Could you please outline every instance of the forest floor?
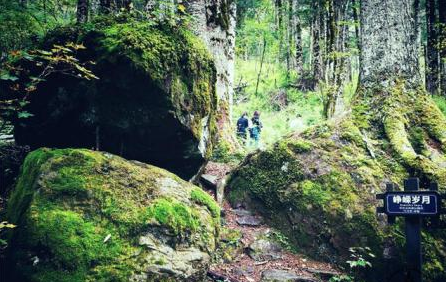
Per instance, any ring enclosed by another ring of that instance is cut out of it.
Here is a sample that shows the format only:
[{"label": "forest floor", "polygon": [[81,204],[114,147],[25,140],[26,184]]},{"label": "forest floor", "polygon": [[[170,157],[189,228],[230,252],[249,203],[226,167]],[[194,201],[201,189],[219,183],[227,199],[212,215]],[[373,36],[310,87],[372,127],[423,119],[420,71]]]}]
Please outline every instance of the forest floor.
[{"label": "forest floor", "polygon": [[[242,282],[293,281],[311,282],[322,281],[327,281],[332,277],[341,274],[335,267],[327,263],[312,260],[301,254],[291,251],[292,249],[287,243],[285,237],[265,223],[261,216],[242,208],[233,209],[225,200],[222,206],[223,226],[226,234],[237,234],[236,238],[226,239],[222,235],[222,249],[220,253],[231,255],[219,257],[219,262],[212,265],[208,275],[211,281]],[[228,165],[210,162],[205,170],[206,174],[215,176],[219,182],[231,169]],[[233,249],[227,250],[228,246]],[[209,191],[212,195],[214,191]]]}]

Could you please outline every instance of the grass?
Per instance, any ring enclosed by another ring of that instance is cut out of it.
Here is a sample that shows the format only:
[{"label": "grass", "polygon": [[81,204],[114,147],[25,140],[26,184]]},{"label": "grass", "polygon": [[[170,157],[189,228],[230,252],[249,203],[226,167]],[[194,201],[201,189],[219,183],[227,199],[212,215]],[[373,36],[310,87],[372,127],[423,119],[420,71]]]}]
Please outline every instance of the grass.
[{"label": "grass", "polygon": [[432,97],[437,105],[446,117],[446,96],[434,96]]}]

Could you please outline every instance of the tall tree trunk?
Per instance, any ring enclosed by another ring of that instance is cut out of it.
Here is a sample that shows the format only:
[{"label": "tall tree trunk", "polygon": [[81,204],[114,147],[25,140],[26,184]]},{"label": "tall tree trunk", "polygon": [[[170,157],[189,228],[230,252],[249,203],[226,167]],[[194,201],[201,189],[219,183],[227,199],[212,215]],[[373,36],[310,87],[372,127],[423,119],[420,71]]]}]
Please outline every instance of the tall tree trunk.
[{"label": "tall tree trunk", "polygon": [[314,14],[312,20],[312,62],[311,62],[313,73],[313,79],[318,83],[322,78],[322,67],[321,44],[320,46],[321,40],[321,29],[320,14],[319,12],[320,8],[320,4],[319,0],[312,2],[312,7]]},{"label": "tall tree trunk", "polygon": [[132,0],[115,0],[116,2],[116,6],[119,11],[121,9],[130,10],[132,5]]},{"label": "tall tree trunk", "polygon": [[258,88],[261,76],[263,64],[264,62],[265,53],[267,46],[266,36],[264,34],[263,41],[263,49],[261,59],[260,66],[257,78],[255,92],[255,96],[257,96],[258,92]]},{"label": "tall tree trunk", "polygon": [[284,39],[283,33],[284,31],[283,18],[283,0],[275,0],[276,18],[277,16],[276,22],[277,20],[277,29],[279,40],[279,62],[281,63],[283,60],[283,41],[284,43],[283,37]]},{"label": "tall tree trunk", "polygon": [[292,53],[292,47],[294,43],[294,32],[295,26],[293,14],[294,12],[293,7],[293,0],[288,0],[287,3],[287,15],[288,13],[287,22],[286,32],[287,50],[286,58],[287,70],[287,79],[289,78],[291,70],[292,70],[293,66],[293,59],[294,57]]},{"label": "tall tree trunk", "polygon": [[437,28],[436,5],[435,0],[426,0],[426,19],[427,35],[426,58],[426,88],[429,93],[435,94],[437,90],[439,85],[439,81],[438,77],[439,73],[439,66],[437,46]]},{"label": "tall tree trunk", "polygon": [[418,66],[418,58],[416,42],[416,30],[414,16],[413,1],[409,0],[388,0],[385,5],[379,0],[367,0],[362,2],[361,7],[361,56],[360,83],[365,86],[379,82],[385,83],[396,78],[403,78],[421,86],[421,83]]},{"label": "tall tree trunk", "polygon": [[440,68],[440,94],[446,96],[446,0],[439,0],[438,3],[439,26],[438,38],[439,42]]},{"label": "tall tree trunk", "polygon": [[[187,9],[188,13],[192,16],[194,32],[203,40],[209,51],[213,55],[216,67],[217,75],[216,89],[218,100],[218,120],[217,124],[219,135],[219,140],[235,145],[236,141],[234,139],[231,127],[231,122],[233,99],[233,93],[235,57],[235,18],[236,12],[235,1],[227,0],[188,0],[183,2]],[[223,21],[218,17],[225,17]]]},{"label": "tall tree trunk", "polygon": [[295,57],[295,69],[297,73],[297,75],[302,76],[303,74],[303,51],[302,32],[301,21],[298,13],[299,1],[300,0],[293,0],[293,13],[294,35]]},{"label": "tall tree trunk", "polygon": [[77,13],[76,11],[77,18],[77,22],[80,23],[84,23],[88,21],[88,17],[89,5],[88,0],[78,0],[77,3]]},{"label": "tall tree trunk", "polygon": [[112,10],[112,2],[115,0],[100,0],[99,5],[101,14],[102,13],[110,13]]},{"label": "tall tree trunk", "polygon": [[[441,167],[441,161],[432,156],[446,152],[446,120],[435,104],[422,88],[423,83],[418,68],[417,35],[416,24],[417,12],[415,8],[416,1],[410,0],[388,0],[384,6],[380,0],[367,0],[362,2],[361,9],[361,51],[360,88],[355,102],[356,120],[360,120],[364,112],[360,109],[368,108],[367,114],[370,127],[370,120],[376,121],[373,126],[381,123],[387,137],[395,152],[413,172],[427,178],[442,182],[446,182],[446,169]],[[432,139],[439,144],[432,147]],[[439,145],[442,149],[438,151]]]},{"label": "tall tree trunk", "polygon": [[336,16],[335,15],[336,25],[336,37],[335,49],[336,51],[334,56],[335,60],[334,78],[335,92],[334,107],[332,111],[332,116],[338,116],[345,111],[344,87],[347,82],[351,79],[350,74],[351,72],[348,64],[348,60],[351,55],[348,49],[348,44],[349,34],[348,25],[344,24],[350,20],[349,12],[351,11],[351,4],[349,0],[334,1],[335,6],[334,8]]}]

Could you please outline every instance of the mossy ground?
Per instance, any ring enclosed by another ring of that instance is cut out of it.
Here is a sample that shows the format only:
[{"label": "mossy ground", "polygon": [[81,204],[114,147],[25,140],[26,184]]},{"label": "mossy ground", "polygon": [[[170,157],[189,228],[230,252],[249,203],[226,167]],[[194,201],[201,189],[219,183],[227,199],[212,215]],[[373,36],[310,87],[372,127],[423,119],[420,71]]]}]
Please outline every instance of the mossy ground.
[{"label": "mossy ground", "polygon": [[[176,244],[191,244],[207,253],[214,248],[219,226],[219,208],[211,199],[200,194],[198,188],[181,180],[176,176],[153,166],[131,163],[113,155],[79,149],[64,149],[60,150],[40,149],[29,154],[22,168],[21,176],[8,204],[6,219],[19,227],[11,234],[9,240],[11,253],[7,260],[15,266],[22,279],[32,281],[127,281],[132,274],[142,270],[139,261],[151,252],[138,244],[138,237],[154,229],[161,230]],[[33,265],[36,257],[39,261]]]}]

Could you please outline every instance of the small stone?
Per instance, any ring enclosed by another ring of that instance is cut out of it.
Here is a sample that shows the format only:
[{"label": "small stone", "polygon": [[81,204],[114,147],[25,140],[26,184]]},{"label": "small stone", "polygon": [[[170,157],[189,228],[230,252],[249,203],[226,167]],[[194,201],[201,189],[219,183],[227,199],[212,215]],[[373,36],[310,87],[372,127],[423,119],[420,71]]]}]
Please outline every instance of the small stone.
[{"label": "small stone", "polygon": [[249,211],[244,209],[235,209],[233,210],[234,214],[236,214],[238,216],[251,216],[253,215],[252,212]]},{"label": "small stone", "polygon": [[237,218],[236,221],[239,225],[252,226],[258,226],[262,224],[263,224],[263,219],[259,217],[250,215],[246,215],[248,216],[242,216]]},{"label": "small stone", "polygon": [[316,275],[324,279],[329,279],[334,276],[339,275],[339,273],[335,271],[323,269],[321,269],[307,268],[306,271]]},{"label": "small stone", "polygon": [[317,280],[311,277],[301,276],[289,271],[276,269],[269,269],[271,270],[266,270],[262,272],[262,277],[261,282],[317,282]]},{"label": "small stone", "polygon": [[218,181],[218,177],[210,174],[203,174],[200,179],[203,183],[204,184],[213,188],[216,188],[217,186]]},{"label": "small stone", "polygon": [[250,277],[248,276],[254,273],[254,268],[249,266],[246,266],[242,267],[236,267],[233,271],[234,274],[239,276],[243,276]]},{"label": "small stone", "polygon": [[281,259],[282,257],[281,251],[282,251],[281,247],[276,243],[264,239],[260,239],[253,242],[249,247],[249,256],[253,259],[257,261],[265,261]]}]

